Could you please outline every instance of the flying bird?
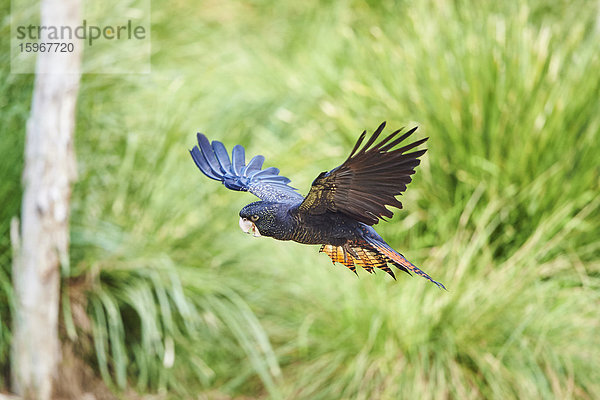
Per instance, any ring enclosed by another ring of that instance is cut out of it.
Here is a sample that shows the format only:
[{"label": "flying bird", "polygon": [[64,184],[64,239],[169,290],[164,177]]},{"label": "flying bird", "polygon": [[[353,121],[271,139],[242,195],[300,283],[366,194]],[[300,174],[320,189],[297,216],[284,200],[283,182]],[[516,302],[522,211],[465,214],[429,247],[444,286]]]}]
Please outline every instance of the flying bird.
[{"label": "flying bird", "polygon": [[265,236],[280,240],[291,240],[304,244],[321,244],[320,252],[325,252],[334,263],[341,263],[355,273],[357,265],[372,274],[376,269],[381,269],[396,279],[390,265],[410,274],[412,272],[445,289],[444,285],[436,281],[387,244],[372,226],[385,218],[390,218],[394,215],[386,206],[402,209],[402,204],[396,197],[405,191],[426,149],[408,152],[424,143],[428,138],[421,139],[404,145],[404,141],[416,131],[416,127],[404,133],[400,129],[376,143],[386,125],[384,121],[361,148],[367,136],[364,130],[347,159],[339,166],[330,171],[319,174],[305,197],[289,185],[290,179],[279,174],[279,169],[272,167],[261,169],[265,160],[261,155],[254,156],[246,165],[244,148],[239,144],[233,147],[231,159],[223,143],[216,141],[211,142],[201,133],[197,134],[198,145],[189,151],[199,170],[209,178],[222,182],[227,189],[250,192],[262,200],[244,206],[239,214],[239,226],[243,231],[256,237]]}]

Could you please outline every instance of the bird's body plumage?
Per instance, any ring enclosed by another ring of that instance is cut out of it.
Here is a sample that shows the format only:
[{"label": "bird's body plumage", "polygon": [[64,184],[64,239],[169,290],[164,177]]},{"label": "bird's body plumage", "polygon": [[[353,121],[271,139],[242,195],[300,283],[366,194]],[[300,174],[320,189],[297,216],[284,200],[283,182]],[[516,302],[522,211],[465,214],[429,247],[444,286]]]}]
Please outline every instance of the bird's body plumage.
[{"label": "bird's body plumage", "polygon": [[414,132],[415,128],[399,136],[400,129],[374,145],[384,127],[384,122],[374,133],[364,146],[360,148],[367,132],[362,134],[350,155],[342,165],[328,172],[321,173],[314,181],[308,194],[304,197],[288,184],[291,180],[279,175],[279,169],[272,167],[261,170],[265,158],[257,155],[246,165],[244,148],[238,145],[233,148],[231,161],[223,143],[216,141],[210,143],[204,135],[198,133],[198,144],[190,152],[198,168],[211,179],[220,180],[228,189],[251,192],[261,199],[244,207],[240,212],[240,226],[247,232],[259,236],[266,236],[281,240],[291,240],[304,244],[321,244],[320,251],[326,253],[334,263],[341,263],[356,273],[356,265],[371,273],[378,268],[395,277],[388,263],[408,273],[413,272],[445,289],[441,283],[437,282],[390,247],[372,227],[378,220],[394,215],[386,206],[401,208],[402,204],[396,199],[406,188],[424,150],[406,153],[428,140],[422,139],[399,148],[393,149]]}]

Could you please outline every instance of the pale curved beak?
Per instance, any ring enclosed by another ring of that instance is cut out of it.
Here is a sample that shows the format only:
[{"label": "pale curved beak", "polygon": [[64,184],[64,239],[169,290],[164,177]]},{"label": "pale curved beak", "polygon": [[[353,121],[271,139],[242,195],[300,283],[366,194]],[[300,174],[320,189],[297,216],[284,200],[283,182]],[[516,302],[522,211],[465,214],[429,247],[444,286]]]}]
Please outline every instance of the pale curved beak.
[{"label": "pale curved beak", "polygon": [[261,235],[258,229],[255,224],[251,221],[245,218],[240,217],[239,221],[239,225],[242,231],[248,234],[252,234],[255,237],[260,237]]}]

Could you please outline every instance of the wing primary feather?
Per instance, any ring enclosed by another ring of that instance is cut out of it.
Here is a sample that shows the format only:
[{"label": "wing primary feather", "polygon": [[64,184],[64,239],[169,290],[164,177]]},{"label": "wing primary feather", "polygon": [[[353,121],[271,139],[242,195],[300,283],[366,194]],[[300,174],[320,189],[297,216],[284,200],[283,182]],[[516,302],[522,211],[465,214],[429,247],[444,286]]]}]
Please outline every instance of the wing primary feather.
[{"label": "wing primary feather", "polygon": [[346,161],[350,159],[354,154],[360,146],[364,139],[366,135],[366,129],[360,136],[350,154],[346,160]]},{"label": "wing primary feather", "polygon": [[[428,136],[427,138],[421,139],[413,143],[407,145],[401,148],[394,150],[393,153],[404,153],[407,151],[424,143],[428,140]],[[407,156],[409,155],[411,154],[407,154]]]},{"label": "wing primary feather", "polygon": [[260,171],[264,162],[265,158],[261,155],[256,155],[258,156],[253,157],[248,164],[242,170],[241,176],[247,176],[251,173],[256,171]]},{"label": "wing primary feather", "polygon": [[231,168],[231,162],[229,156],[225,147],[222,142],[216,141],[212,141],[212,148],[223,173],[229,172]]},{"label": "wing primary feather", "polygon": [[[383,147],[381,149],[382,152],[386,152],[391,149],[395,146],[403,141],[413,134],[417,129],[417,127],[414,127],[390,143]],[[398,134],[401,131],[397,131]]]},{"label": "wing primary feather", "polygon": [[279,169],[275,167],[270,167],[256,172],[250,173],[250,177],[254,179],[260,179],[263,177],[271,176],[275,176],[279,174]]},{"label": "wing primary feather", "polygon": [[422,161],[418,159],[419,157],[426,153],[427,149],[422,149],[424,150],[418,150],[414,152],[410,153],[407,153],[403,154],[407,157],[409,157],[416,160],[413,160],[418,162],[417,165],[421,163],[419,162]]},{"label": "wing primary feather", "polygon": [[372,135],[364,146],[359,153],[367,151],[370,146],[374,143],[379,136],[383,130],[386,124],[385,120],[377,129]]},{"label": "wing primary feather", "polygon": [[211,169],[215,175],[222,176],[223,172],[218,161],[217,160],[211,145],[209,141],[206,136],[201,133],[197,133],[198,144],[202,154]]},{"label": "wing primary feather", "polygon": [[210,167],[206,160],[197,146],[194,146],[190,153],[196,165],[204,174],[210,178],[215,180],[222,181],[222,177],[219,175],[214,173]]},{"label": "wing primary feather", "polygon": [[245,163],[245,151],[244,147],[238,144],[232,150],[232,154],[233,172],[237,175],[244,175],[241,173]]},{"label": "wing primary feather", "polygon": [[265,178],[261,178],[261,182],[269,183],[284,184],[284,185],[291,182],[292,181],[288,178],[283,176],[275,175],[277,176],[272,176]]},{"label": "wing primary feather", "polygon": [[380,141],[374,149],[378,150],[380,152],[384,152],[383,146],[391,140],[397,135],[405,128],[403,127],[395,131],[386,137],[381,141]]}]

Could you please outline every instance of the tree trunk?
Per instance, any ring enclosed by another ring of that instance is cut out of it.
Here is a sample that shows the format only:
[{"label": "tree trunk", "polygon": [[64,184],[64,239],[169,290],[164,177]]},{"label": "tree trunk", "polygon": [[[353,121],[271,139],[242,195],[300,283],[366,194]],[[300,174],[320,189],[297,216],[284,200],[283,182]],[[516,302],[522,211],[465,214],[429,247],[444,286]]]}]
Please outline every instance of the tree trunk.
[{"label": "tree trunk", "polygon": [[[13,280],[16,301],[13,325],[12,365],[13,391],[27,399],[46,400],[51,398],[53,382],[60,357],[60,345],[58,335],[58,317],[60,282],[60,267],[68,265],[69,225],[69,206],[72,182],[76,173],[73,143],[75,108],[80,76],[81,45],[76,43],[74,53],[44,52],[38,54],[31,114],[27,124],[25,151],[25,167],[23,175],[24,192],[21,213],[21,231],[19,236],[18,222],[13,224],[12,237],[14,249]],[[41,0],[41,26],[76,26],[80,24],[80,0]],[[57,40],[40,39],[41,42],[56,42]]]}]

